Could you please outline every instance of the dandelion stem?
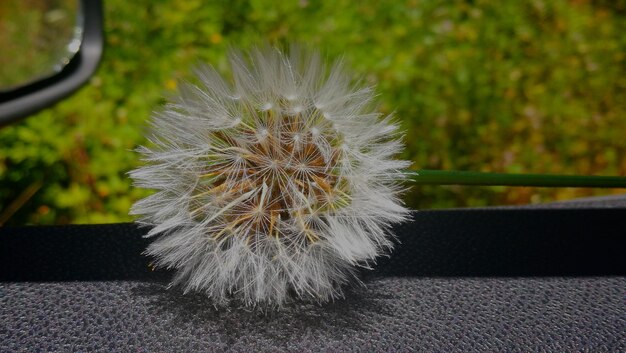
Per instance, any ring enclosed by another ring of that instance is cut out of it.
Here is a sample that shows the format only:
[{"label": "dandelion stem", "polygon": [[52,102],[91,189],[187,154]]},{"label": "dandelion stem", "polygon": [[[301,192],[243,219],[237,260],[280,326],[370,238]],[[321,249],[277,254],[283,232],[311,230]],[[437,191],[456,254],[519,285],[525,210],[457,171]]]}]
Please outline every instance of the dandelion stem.
[{"label": "dandelion stem", "polygon": [[578,187],[601,188],[626,188],[626,177],[614,176],[590,176],[568,175],[521,174],[491,173],[480,172],[460,171],[430,170],[419,170],[415,172],[409,172],[411,179],[416,183],[422,185],[471,185],[494,186],[523,186],[546,187]]}]

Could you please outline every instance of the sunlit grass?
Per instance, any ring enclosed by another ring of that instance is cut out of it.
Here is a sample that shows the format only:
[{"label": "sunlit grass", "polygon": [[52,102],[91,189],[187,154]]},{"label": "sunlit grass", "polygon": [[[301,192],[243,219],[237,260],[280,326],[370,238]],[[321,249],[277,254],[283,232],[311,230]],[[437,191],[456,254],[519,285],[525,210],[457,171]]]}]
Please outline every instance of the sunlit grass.
[{"label": "sunlit grass", "polygon": [[[177,79],[190,79],[193,65],[206,61],[226,72],[226,48],[232,44],[244,47],[264,41],[283,43],[302,42],[320,48],[332,58],[342,55],[368,83],[377,84],[383,113],[395,112],[406,131],[407,151],[403,157],[414,161],[415,168],[565,174],[626,175],[626,30],[626,6],[620,1],[452,1],[355,2],[275,1],[264,0],[211,2],[197,1],[136,1],[106,0],[106,53],[97,75],[77,94],[57,106],[0,131],[0,211],[34,185],[42,185],[7,222],[12,223],[98,223],[130,220],[127,209],[145,192],[132,188],[125,173],[138,165],[138,157],[129,151],[144,142],[145,121],[153,110],[177,89]],[[411,207],[422,208],[514,204],[571,198],[618,190],[432,186],[414,187],[406,200]]]}]

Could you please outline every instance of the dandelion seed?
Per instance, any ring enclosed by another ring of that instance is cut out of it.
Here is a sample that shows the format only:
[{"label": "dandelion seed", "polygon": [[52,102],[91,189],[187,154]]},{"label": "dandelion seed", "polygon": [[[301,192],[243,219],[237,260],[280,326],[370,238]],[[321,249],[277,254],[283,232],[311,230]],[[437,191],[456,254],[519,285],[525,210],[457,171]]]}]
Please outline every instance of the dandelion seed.
[{"label": "dandelion seed", "polygon": [[408,161],[392,159],[402,148],[397,132],[398,127],[375,111],[372,89],[352,86],[339,61],[330,68],[322,64],[319,54],[294,48],[287,54],[271,47],[243,53],[234,52],[231,56],[234,84],[228,84],[210,66],[198,69],[201,86],[183,85],[179,98],[152,116],[152,147],[138,148],[146,165],[129,173],[138,187],[157,189],[156,193],[134,204],[130,213],[139,216],[140,223],[152,226],[147,236],[156,238],[146,252],[155,257],[157,266],[177,269],[173,284],[179,284],[187,291],[203,291],[219,305],[236,298],[247,305],[281,305],[295,298],[325,302],[341,296],[343,286],[356,278],[356,266],[368,267],[375,259],[392,248],[390,225],[407,219],[408,211],[399,200]]}]

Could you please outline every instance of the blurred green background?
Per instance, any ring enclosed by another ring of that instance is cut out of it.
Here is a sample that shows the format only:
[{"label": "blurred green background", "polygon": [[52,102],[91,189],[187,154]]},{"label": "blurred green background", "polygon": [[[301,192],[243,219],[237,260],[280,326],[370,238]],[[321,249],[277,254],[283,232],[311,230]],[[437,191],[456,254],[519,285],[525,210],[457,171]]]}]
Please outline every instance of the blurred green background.
[{"label": "blurred green background", "polygon": [[[106,53],[97,74],[78,93],[59,104],[0,131],[0,215],[6,224],[96,223],[129,221],[128,208],[147,191],[132,188],[126,173],[139,163],[133,149],[144,142],[145,123],[152,111],[176,90],[177,80],[190,78],[191,68],[199,62],[208,62],[227,73],[226,51],[229,45],[248,47],[263,40],[283,44],[300,41],[320,49],[331,59],[343,55],[356,74],[377,85],[383,113],[396,112],[406,131],[407,151],[403,157],[413,159],[415,168],[474,170],[478,171],[626,175],[626,1],[540,0],[518,1],[316,1],[308,0],[196,1],[147,1],[105,0]],[[405,199],[412,208],[430,208],[534,203],[621,191],[616,190],[425,186],[412,188]],[[18,53],[3,51],[1,66],[19,59]]]}]

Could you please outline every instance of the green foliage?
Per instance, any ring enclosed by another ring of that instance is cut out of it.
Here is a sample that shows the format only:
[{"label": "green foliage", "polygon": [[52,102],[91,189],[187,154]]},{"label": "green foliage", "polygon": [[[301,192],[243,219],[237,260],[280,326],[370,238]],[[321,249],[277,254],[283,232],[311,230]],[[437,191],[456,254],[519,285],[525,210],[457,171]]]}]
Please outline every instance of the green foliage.
[{"label": "green foliage", "polygon": [[[193,65],[206,61],[226,73],[226,51],[229,45],[246,47],[264,41],[284,44],[297,41],[320,48],[331,58],[344,55],[354,72],[379,88],[382,112],[394,112],[406,128],[407,158],[413,159],[415,168],[515,172],[626,175],[626,35],[626,6],[624,2],[571,0],[495,1],[325,1],[150,1],[137,2],[106,0],[106,53],[96,76],[77,94],[54,107],[0,131],[0,211],[22,203],[8,223],[93,223],[129,221],[128,208],[147,192],[133,188],[125,173],[140,163],[132,149],[143,143],[147,117],[175,90],[177,79],[190,79]],[[415,187],[405,199],[410,206],[423,208],[534,202],[595,194],[597,190],[515,188],[447,187]]]}]

